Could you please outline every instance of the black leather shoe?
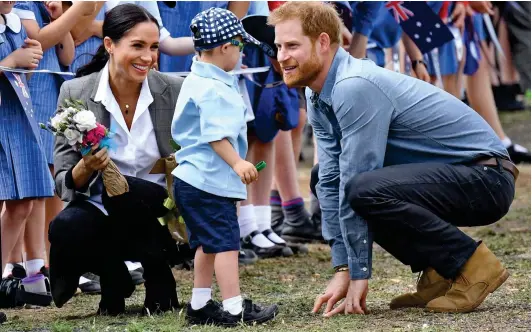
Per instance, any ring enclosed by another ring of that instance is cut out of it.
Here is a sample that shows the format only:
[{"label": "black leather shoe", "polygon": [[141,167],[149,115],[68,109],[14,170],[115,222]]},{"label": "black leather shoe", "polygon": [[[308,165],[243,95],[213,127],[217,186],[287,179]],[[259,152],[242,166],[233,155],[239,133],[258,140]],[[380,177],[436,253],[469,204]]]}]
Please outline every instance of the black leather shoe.
[{"label": "black leather shoe", "polygon": [[239,258],[238,256],[239,265],[249,265],[254,264],[257,260],[258,262],[258,257],[255,253],[255,252],[249,249],[241,249],[239,252]]},{"label": "black leather shoe", "polygon": [[132,280],[135,286],[140,285],[144,283],[145,281],[143,278],[143,268],[137,268],[137,269],[129,271]]},{"label": "black leather shoe", "polygon": [[301,244],[290,242],[279,242],[275,241],[270,238],[270,234],[274,233],[273,229],[268,229],[264,231],[263,230],[262,234],[275,244],[281,246],[286,247],[291,250],[289,251],[285,249],[285,252],[283,252],[283,256],[286,257],[292,256],[292,254],[304,254],[308,253],[308,249],[305,244]]},{"label": "black leather shoe", "polygon": [[223,313],[221,321],[221,325],[230,326],[234,326],[243,323],[249,325],[256,324],[260,324],[268,321],[274,319],[278,312],[278,306],[274,304],[263,308],[259,305],[253,304],[251,300],[247,299],[243,301],[243,309],[241,313],[237,315],[231,315],[228,311],[223,311]]},{"label": "black leather shoe", "polygon": [[190,303],[187,304],[187,308],[186,317],[189,323],[193,325],[220,324],[220,321],[223,315],[223,309],[221,304],[210,299],[205,306],[197,310],[192,309],[192,307]]},{"label": "black leather shoe", "polygon": [[511,146],[507,148],[507,150],[511,160],[516,164],[523,163],[530,164],[531,162],[531,155],[529,151],[520,151],[522,150],[517,151],[514,144],[511,145]]},{"label": "black leather shoe", "polygon": [[267,248],[260,247],[255,245],[251,242],[252,238],[260,234],[257,230],[247,236],[241,239],[241,249],[249,249],[254,251],[257,255],[261,259],[285,256],[286,254],[291,255],[294,253],[290,251],[292,250],[287,251],[286,249],[291,249],[286,247],[275,245],[271,247]]},{"label": "black leather shoe", "polygon": [[323,238],[322,233],[321,220],[314,216],[310,216],[294,222],[288,222],[286,219],[284,222],[284,227],[282,231],[282,238],[286,241],[294,242],[298,243],[321,242],[325,242]]},{"label": "black leather shoe", "polygon": [[100,278],[96,275],[92,273],[89,272],[82,275],[82,276],[91,281],[80,284],[78,285],[79,289],[85,294],[100,294],[101,292],[101,286],[99,280]]}]

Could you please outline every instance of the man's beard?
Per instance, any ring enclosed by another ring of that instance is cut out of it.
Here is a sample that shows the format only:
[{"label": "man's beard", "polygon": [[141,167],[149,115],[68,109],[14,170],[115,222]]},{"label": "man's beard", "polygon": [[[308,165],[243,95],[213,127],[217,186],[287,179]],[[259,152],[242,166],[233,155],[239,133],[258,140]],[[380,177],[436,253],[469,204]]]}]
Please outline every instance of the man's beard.
[{"label": "man's beard", "polygon": [[[283,74],[283,79],[286,85],[291,88],[296,87],[304,87],[308,86],[311,82],[315,80],[318,75],[321,68],[321,64],[317,55],[314,46],[311,51],[311,56],[309,60],[304,63],[299,63],[297,67],[293,72],[288,75]],[[282,65],[284,68],[291,65]]]}]

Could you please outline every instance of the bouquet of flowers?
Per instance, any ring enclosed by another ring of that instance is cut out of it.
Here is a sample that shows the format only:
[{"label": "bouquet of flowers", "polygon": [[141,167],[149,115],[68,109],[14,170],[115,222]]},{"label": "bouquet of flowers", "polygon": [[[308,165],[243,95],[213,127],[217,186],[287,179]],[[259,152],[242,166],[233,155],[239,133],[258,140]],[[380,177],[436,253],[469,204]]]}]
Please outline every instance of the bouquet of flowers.
[{"label": "bouquet of flowers", "polygon": [[[91,153],[92,147],[99,144],[99,149],[105,148],[112,149],[112,133],[104,126],[97,122],[95,117],[92,111],[86,109],[83,103],[79,101],[66,100],[64,106],[60,106],[55,116],[51,118],[49,123],[45,124],[40,123],[40,127],[50,131],[55,136],[59,136],[64,137],[73,148],[84,156]],[[114,162],[110,161],[106,167],[102,172],[103,182],[109,197],[117,196],[129,191],[129,186],[124,176],[122,175]]]}]

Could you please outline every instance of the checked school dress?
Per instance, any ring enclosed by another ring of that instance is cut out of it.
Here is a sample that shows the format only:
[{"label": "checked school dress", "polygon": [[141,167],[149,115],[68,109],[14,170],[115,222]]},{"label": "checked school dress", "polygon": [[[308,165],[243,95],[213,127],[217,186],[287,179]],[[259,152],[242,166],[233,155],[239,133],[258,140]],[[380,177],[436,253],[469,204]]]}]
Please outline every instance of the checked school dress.
[{"label": "checked school dress", "polygon": [[[15,92],[5,75],[0,74],[0,200],[16,200],[24,198],[52,197],[54,193],[54,184],[45,158],[34,135],[27,118]],[[4,58],[24,44],[24,40],[27,36],[24,28],[20,26],[17,32],[7,26],[0,25],[0,59]]]},{"label": "checked school dress", "polygon": [[[55,113],[57,108],[57,100],[59,95],[60,87],[64,80],[63,78],[57,75],[47,74],[34,74],[29,82],[30,92],[36,116],[37,122],[47,123]],[[41,29],[50,22],[50,18],[43,2],[37,1],[16,1],[14,12],[22,19],[35,19]],[[53,71],[61,71],[56,51],[55,46],[45,51],[37,69],[47,69]],[[41,130],[41,136],[42,144],[48,164],[53,164],[53,159],[54,137],[49,131]]]}]

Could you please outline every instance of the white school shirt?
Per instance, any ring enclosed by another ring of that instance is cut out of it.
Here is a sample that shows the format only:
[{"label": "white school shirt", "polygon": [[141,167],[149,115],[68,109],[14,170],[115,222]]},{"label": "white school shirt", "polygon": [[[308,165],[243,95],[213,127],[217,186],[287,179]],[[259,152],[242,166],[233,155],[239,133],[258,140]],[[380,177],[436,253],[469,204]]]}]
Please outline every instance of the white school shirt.
[{"label": "white school shirt", "polygon": [[[166,188],[165,174],[149,174],[157,160],[161,157],[155,135],[154,127],[150,115],[148,107],[154,101],[150,91],[147,78],[143,81],[141,90],[130,131],[128,129],[119,106],[113,94],[109,84],[109,69],[107,64],[103,69],[98,88],[94,101],[102,103],[110,114],[110,130],[115,134],[112,138],[114,148],[108,153],[122,174],[139,178],[158,184]],[[104,214],[108,215],[102,203],[101,195],[90,196],[88,201],[100,209]]]}]

